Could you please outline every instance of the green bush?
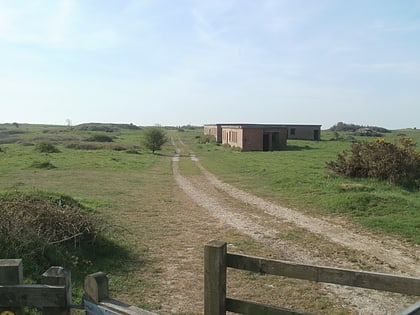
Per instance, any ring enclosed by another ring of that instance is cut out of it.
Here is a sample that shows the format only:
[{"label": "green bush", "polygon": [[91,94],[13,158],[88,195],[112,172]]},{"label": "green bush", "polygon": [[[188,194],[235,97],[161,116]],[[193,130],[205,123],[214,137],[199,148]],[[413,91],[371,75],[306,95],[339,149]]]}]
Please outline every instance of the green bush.
[{"label": "green bush", "polygon": [[35,150],[42,153],[60,153],[60,150],[53,145],[52,143],[45,141],[40,141],[42,142],[37,142],[35,145]]},{"label": "green bush", "polygon": [[97,150],[102,149],[102,146],[100,144],[90,143],[74,142],[72,142],[68,144],[67,143],[66,148],[72,149],[83,150]]},{"label": "green bush", "polygon": [[338,123],[331,127],[329,130],[333,131],[350,132],[355,132],[360,129],[369,129],[373,131],[373,132],[382,133],[388,133],[391,131],[387,129],[386,128],[374,126],[363,126],[355,124],[350,124],[342,122],[338,122]]},{"label": "green bush", "polygon": [[153,155],[156,151],[161,150],[161,148],[168,140],[166,133],[163,128],[154,127],[149,128],[145,129],[143,143],[146,148],[152,151]]},{"label": "green bush", "polygon": [[327,162],[327,168],[338,174],[349,177],[374,178],[388,181],[389,183],[401,185],[412,188],[420,188],[420,153],[415,150],[415,145],[411,138],[400,138],[399,144],[390,143],[381,138],[373,142],[363,141],[354,142],[351,146],[350,151],[345,151],[338,154],[336,161]]},{"label": "green bush", "polygon": [[214,143],[216,142],[216,138],[212,135],[211,135],[205,134],[207,135],[203,135],[199,136],[198,140],[199,144]]},{"label": "green bush", "polygon": [[107,135],[101,134],[95,134],[86,139],[86,141],[99,142],[113,142],[113,138]]},{"label": "green bush", "polygon": [[53,169],[57,167],[51,163],[52,162],[46,161],[42,162],[36,161],[31,164],[31,167],[41,169]]}]

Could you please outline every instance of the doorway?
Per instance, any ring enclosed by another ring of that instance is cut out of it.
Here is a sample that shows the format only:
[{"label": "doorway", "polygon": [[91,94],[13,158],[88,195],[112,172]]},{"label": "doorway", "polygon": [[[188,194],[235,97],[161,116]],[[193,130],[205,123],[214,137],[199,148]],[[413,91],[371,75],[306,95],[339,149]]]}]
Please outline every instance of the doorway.
[{"label": "doorway", "polygon": [[263,151],[269,151],[270,149],[270,134],[266,133],[264,133],[263,136]]}]

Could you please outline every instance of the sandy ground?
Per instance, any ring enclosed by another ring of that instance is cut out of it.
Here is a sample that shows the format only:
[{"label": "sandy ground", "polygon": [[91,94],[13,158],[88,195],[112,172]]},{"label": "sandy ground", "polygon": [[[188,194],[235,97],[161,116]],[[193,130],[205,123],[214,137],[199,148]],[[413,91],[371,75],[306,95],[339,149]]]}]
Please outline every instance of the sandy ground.
[{"label": "sandy ground", "polygon": [[[411,245],[404,244],[391,238],[378,237],[354,227],[342,219],[323,219],[311,217],[293,209],[286,208],[274,203],[263,199],[223,182],[203,167],[198,159],[179,139],[174,145],[177,149],[177,153],[172,160],[174,178],[180,190],[200,208],[215,219],[214,227],[220,228],[224,226],[231,228],[252,238],[263,246],[279,253],[282,259],[303,263],[322,265],[345,268],[359,269],[420,277],[419,248]],[[391,293],[332,285],[322,285],[319,289],[326,292],[330,298],[338,303],[343,303],[356,314],[397,314],[416,301],[416,297],[410,297]],[[196,164],[202,174],[198,176],[182,176],[179,171],[178,163],[181,158],[189,158]],[[298,240],[276,237],[290,227],[302,230],[301,236]],[[166,270],[168,278],[174,277],[180,270]],[[191,237],[194,238],[194,226],[190,226]],[[172,298],[172,303],[183,297],[176,296]],[[168,312],[176,312],[175,308]]]}]

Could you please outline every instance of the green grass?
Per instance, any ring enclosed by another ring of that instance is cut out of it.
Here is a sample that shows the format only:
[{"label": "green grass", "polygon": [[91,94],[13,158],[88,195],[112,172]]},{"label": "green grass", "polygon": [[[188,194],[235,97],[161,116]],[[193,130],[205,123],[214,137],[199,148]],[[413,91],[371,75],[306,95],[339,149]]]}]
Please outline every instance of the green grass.
[{"label": "green grass", "polygon": [[194,175],[198,175],[202,172],[199,169],[191,159],[180,159],[178,163],[181,174],[185,176]]},{"label": "green grass", "polygon": [[[263,197],[271,199],[290,207],[297,208],[314,215],[336,215],[345,216],[357,223],[381,233],[388,233],[420,245],[420,195],[418,191],[409,191],[401,187],[370,179],[354,179],[341,177],[328,173],[325,165],[327,161],[335,160],[338,153],[350,147],[351,141],[335,141],[333,132],[323,132],[322,141],[289,140],[287,150],[272,152],[240,152],[225,146],[213,144],[198,144],[195,138],[199,131],[183,133],[184,142],[189,143],[199,156],[201,163],[212,172],[216,174],[224,180]],[[420,131],[414,130],[403,130],[385,134],[384,138],[389,141],[396,141],[401,134],[411,137],[420,145]],[[344,134],[339,134],[344,139],[348,137]],[[367,137],[356,137],[361,140]]]},{"label": "green grass", "polygon": [[[112,125],[108,126],[113,143],[95,143],[102,146],[93,150],[69,148],[69,144],[91,144],[84,140],[95,134],[104,134],[103,128],[82,130],[76,127],[29,125],[0,125],[0,192],[41,190],[66,194],[97,211],[111,226],[108,242],[95,250],[79,252],[76,248],[74,257],[83,257],[76,261],[69,261],[67,266],[72,270],[76,297],[80,298],[84,276],[91,272],[106,271],[110,276],[111,297],[129,296],[133,303],[141,307],[157,309],[159,305],[159,298],[164,299],[163,289],[152,287],[160,272],[149,259],[149,249],[159,248],[163,238],[168,239],[180,232],[163,219],[175,213],[185,206],[174,199],[171,160],[174,149],[169,143],[155,155],[141,147],[143,131]],[[326,171],[325,162],[334,159],[337,153],[349,147],[349,141],[332,141],[333,134],[324,133],[323,141],[289,141],[288,150],[276,152],[242,152],[225,146],[213,144],[198,144],[196,137],[201,131],[187,130],[183,132],[172,131],[193,149],[204,166],[224,180],[258,195],[315,215],[337,215],[344,216],[373,230],[391,234],[419,244],[420,200],[418,192],[410,192],[402,188],[371,180],[353,180],[330,175]],[[196,175],[200,172],[190,159],[181,159],[179,164],[182,175]],[[46,141],[59,148],[60,153],[43,153],[35,150],[35,143]],[[299,240],[300,234],[296,232],[284,232],[283,238]],[[403,131],[419,142],[420,136],[419,131]],[[48,163],[56,168],[34,168],[34,163]],[[151,302],[147,298],[150,291],[160,296]],[[25,273],[25,277],[35,279],[38,275]],[[396,134],[386,135],[391,139],[397,138]],[[115,151],[116,145],[126,149]]]},{"label": "green grass", "polygon": [[[124,150],[116,150],[106,144],[101,149],[89,150],[68,148],[69,143],[80,142],[97,132],[90,130],[86,131],[60,126],[22,125],[18,128],[12,125],[0,125],[0,192],[22,191],[31,193],[38,190],[65,194],[96,210],[109,225],[107,237],[97,246],[90,248],[75,248],[73,252],[74,259],[66,262],[54,260],[57,253],[46,252],[51,264],[59,264],[72,270],[74,292],[76,301],[80,300],[83,284],[83,279],[87,274],[99,271],[104,271],[111,275],[111,288],[113,296],[126,294],[135,287],[137,291],[147,290],[151,285],[146,278],[138,284],[138,277],[129,276],[131,272],[140,272],[146,268],[150,243],[146,237],[141,239],[136,237],[137,231],[153,227],[132,219],[137,212],[141,212],[143,216],[153,216],[156,208],[162,207],[164,191],[170,192],[172,183],[167,179],[171,177],[170,159],[166,157],[174,150],[169,145],[155,155],[141,147],[143,130],[120,128],[110,134],[115,137],[112,145],[119,145],[134,149],[137,154],[130,154]],[[39,280],[40,270],[38,266],[33,265],[34,261],[24,259],[24,275],[27,281],[32,282]],[[61,152],[51,154],[35,151],[35,144],[41,141],[52,143]],[[149,305],[143,296],[137,296],[136,304],[140,306]],[[96,133],[102,134],[103,130]]]}]

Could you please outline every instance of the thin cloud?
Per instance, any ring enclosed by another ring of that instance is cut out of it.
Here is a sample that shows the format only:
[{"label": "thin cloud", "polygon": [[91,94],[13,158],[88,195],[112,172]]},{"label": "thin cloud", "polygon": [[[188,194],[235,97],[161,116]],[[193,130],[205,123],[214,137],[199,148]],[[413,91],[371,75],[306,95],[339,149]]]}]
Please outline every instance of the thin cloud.
[{"label": "thin cloud", "polygon": [[78,8],[78,3],[74,0],[64,0],[55,2],[31,1],[20,3],[12,3],[8,6],[0,7],[0,41],[12,44],[30,44],[50,49],[79,50],[98,50],[111,47],[117,43],[118,39],[116,30],[103,22],[98,25],[92,25],[92,19],[83,18],[83,14],[80,14],[83,8]]},{"label": "thin cloud", "polygon": [[414,75],[420,78],[420,63],[415,61],[411,62],[407,61],[403,61],[401,62],[391,62],[377,63],[361,64],[355,63],[348,65],[351,69],[362,72],[375,73],[388,73],[410,75]]}]

